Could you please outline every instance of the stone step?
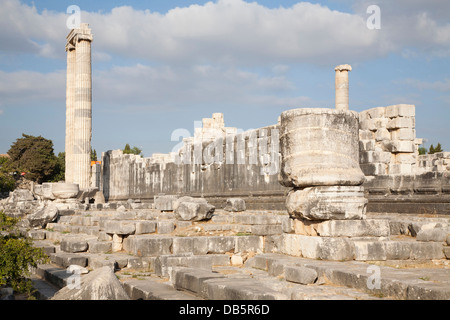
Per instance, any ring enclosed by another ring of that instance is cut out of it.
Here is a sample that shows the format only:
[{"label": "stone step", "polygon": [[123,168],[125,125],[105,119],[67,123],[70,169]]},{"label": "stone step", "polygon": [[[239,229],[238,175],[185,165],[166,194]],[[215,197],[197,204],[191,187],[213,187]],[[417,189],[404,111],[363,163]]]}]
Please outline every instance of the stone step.
[{"label": "stone step", "polygon": [[[319,278],[322,277],[334,284],[356,289],[375,296],[384,297],[390,297],[395,299],[420,300],[446,300],[450,299],[450,279],[448,276],[448,269],[430,268],[412,269],[401,269],[385,266],[381,266],[359,262],[340,262],[313,260],[309,259],[290,257],[277,254],[263,254],[255,257],[247,261],[246,266],[267,271],[269,275],[276,276],[282,276],[285,272],[286,267],[292,266],[303,267],[315,270]],[[379,286],[376,284],[379,280]]]},{"label": "stone step", "polygon": [[123,284],[124,288],[128,295],[132,300],[202,300],[201,298],[187,292],[179,291],[174,288],[170,284],[159,282],[156,280],[146,278],[142,280],[134,279],[128,279],[124,280]]},{"label": "stone step", "polygon": [[72,274],[67,272],[66,268],[62,268],[51,264],[42,264],[38,265],[34,273],[37,277],[49,283],[57,289],[64,288],[67,284],[67,280]]},{"label": "stone step", "polygon": [[215,269],[215,272],[190,268],[174,267],[171,272],[171,281],[174,287],[180,290],[186,290],[208,300],[332,300],[365,300],[380,299],[366,293],[350,288],[333,285],[304,285],[291,283],[278,278],[268,276],[266,272],[260,273],[256,270],[250,271],[245,268],[233,268],[228,267]]},{"label": "stone step", "polygon": [[[285,300],[290,298],[287,295],[276,290],[267,285],[267,278],[263,281],[244,275],[234,274],[228,275],[225,273],[215,272],[191,268],[173,267],[171,271],[171,282],[176,289],[189,291],[205,299],[214,300]],[[236,270],[240,268],[233,268]]]},{"label": "stone step", "polygon": [[30,278],[34,290],[33,295],[37,300],[48,300],[52,298],[60,288],[59,288],[33,274]]},{"label": "stone step", "polygon": [[341,261],[346,261],[355,260],[359,261],[392,260],[420,260],[441,259],[445,258],[443,249],[444,247],[442,242],[421,241],[413,240],[392,240],[388,237],[375,238],[371,237],[348,238],[344,237],[331,237],[309,236],[297,234],[283,234],[280,239],[278,245],[280,252],[289,255],[313,259]]}]

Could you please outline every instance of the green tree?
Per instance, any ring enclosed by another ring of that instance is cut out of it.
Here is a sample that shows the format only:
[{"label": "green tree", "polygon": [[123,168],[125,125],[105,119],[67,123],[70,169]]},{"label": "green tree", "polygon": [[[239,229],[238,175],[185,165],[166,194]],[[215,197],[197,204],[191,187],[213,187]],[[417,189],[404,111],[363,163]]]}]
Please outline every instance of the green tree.
[{"label": "green tree", "polygon": [[65,152],[60,152],[56,158],[56,164],[51,182],[65,181]]},{"label": "green tree", "polygon": [[11,162],[9,158],[7,157],[0,157],[0,192],[8,192],[14,190],[15,186],[15,180],[13,176],[11,174]]},{"label": "green tree", "polygon": [[434,153],[441,152],[443,152],[442,147],[440,143],[438,143],[434,150]]},{"label": "green tree", "polygon": [[91,149],[91,161],[97,161],[98,157],[97,158],[97,153],[95,149],[92,149],[92,146]]},{"label": "green tree", "polygon": [[30,267],[37,267],[37,264],[48,262],[48,257],[41,248],[34,248],[32,242],[29,238],[22,237],[17,229],[16,224],[19,219],[9,217],[0,211],[0,286],[6,285],[12,287],[16,292],[28,294],[31,299],[32,291],[32,283],[29,278],[30,274]]},{"label": "green tree", "polygon": [[19,138],[12,145],[8,152],[13,168],[20,172],[25,172],[25,178],[39,183],[52,180],[55,173],[55,168],[57,165],[57,159],[54,153],[53,146],[53,142],[40,136],[38,137],[22,134],[23,138]]},{"label": "green tree", "polygon": [[429,153],[430,154],[434,154],[435,153],[435,149],[433,145],[434,144],[431,144],[429,150],[428,154]]},{"label": "green tree", "polygon": [[127,143],[124,148],[123,151],[124,154],[130,154],[141,155],[142,151],[141,149],[135,146],[132,149],[128,143]]},{"label": "green tree", "polygon": [[424,147],[419,147],[418,149],[419,155],[423,155],[427,154],[427,149]]},{"label": "green tree", "polygon": [[129,144],[127,143],[124,148],[123,151],[124,154],[130,154],[131,152],[131,148]]}]

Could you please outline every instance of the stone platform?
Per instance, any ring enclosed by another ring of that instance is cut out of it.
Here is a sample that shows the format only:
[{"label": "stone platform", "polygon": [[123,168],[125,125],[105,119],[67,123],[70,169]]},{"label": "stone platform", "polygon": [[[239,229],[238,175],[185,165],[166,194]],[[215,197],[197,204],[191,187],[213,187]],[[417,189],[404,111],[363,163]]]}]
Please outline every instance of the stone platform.
[{"label": "stone platform", "polygon": [[[119,203],[116,210],[106,209],[69,212],[43,230],[31,230],[25,232],[50,255],[50,264],[41,266],[35,272],[36,287],[44,288],[40,298],[51,298],[51,290],[42,284],[50,282],[57,288],[64,287],[70,274],[65,271],[72,264],[92,270],[105,266],[113,267],[131,299],[283,299],[446,299],[450,298],[448,247],[441,231],[449,226],[450,219],[444,216],[418,216],[367,214],[367,220],[361,220],[366,228],[355,227],[352,221],[329,221],[306,226],[292,226],[286,211],[247,211],[235,213],[217,210],[211,220],[194,222],[177,220],[174,213],[150,209],[123,209]],[[367,280],[371,275],[369,266],[379,266],[381,283],[380,289],[368,289]]]}]

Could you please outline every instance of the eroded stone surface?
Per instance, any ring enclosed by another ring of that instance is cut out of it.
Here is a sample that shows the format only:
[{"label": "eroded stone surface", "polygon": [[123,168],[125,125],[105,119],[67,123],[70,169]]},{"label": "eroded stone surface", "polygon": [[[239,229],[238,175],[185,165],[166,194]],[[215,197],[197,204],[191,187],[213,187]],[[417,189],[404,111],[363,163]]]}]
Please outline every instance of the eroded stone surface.
[{"label": "eroded stone surface", "polygon": [[300,218],[310,220],[326,220],[330,219],[343,220],[363,219],[365,215],[367,200],[364,198],[363,187],[359,186],[324,186],[322,187],[312,187],[301,189],[294,189],[289,192],[286,202],[287,210],[291,217]]}]

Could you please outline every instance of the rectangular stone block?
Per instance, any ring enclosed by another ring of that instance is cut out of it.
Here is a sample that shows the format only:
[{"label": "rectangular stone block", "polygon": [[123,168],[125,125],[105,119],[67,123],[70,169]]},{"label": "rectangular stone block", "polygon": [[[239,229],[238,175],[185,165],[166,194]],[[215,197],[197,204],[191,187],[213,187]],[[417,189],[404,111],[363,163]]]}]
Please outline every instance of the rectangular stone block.
[{"label": "rectangular stone block", "polygon": [[157,221],[157,233],[160,234],[168,234],[172,232],[175,228],[175,224],[174,221]]},{"label": "rectangular stone block", "polygon": [[135,233],[136,235],[141,234],[147,234],[154,233],[156,230],[156,222],[154,221],[137,221],[135,227]]},{"label": "rectangular stone block", "polygon": [[384,107],[376,107],[374,108],[370,108],[372,109],[365,110],[368,115],[371,119],[378,118],[382,118],[386,116],[386,108]]},{"label": "rectangular stone block", "polygon": [[234,223],[238,224],[259,225],[271,225],[280,223],[280,221],[276,216],[254,215],[249,215],[239,214],[234,216],[233,221]]},{"label": "rectangular stone block", "polygon": [[204,254],[208,254],[208,237],[173,237],[173,247],[172,249],[174,254],[192,253],[197,255]]},{"label": "rectangular stone block", "polygon": [[289,234],[285,234],[283,237],[283,244],[282,252],[286,254],[299,256],[299,252],[302,257],[313,259],[332,260],[337,261],[352,260],[354,256],[353,244],[345,238],[309,236]]},{"label": "rectangular stone block", "polygon": [[103,253],[112,252],[112,243],[111,241],[105,242],[107,241],[99,241],[93,240],[88,242],[89,246],[89,250],[88,248],[89,253]]},{"label": "rectangular stone block", "polygon": [[[300,243],[302,240],[304,236],[303,235],[293,234],[285,234],[281,236],[280,251],[285,254],[293,256],[298,256],[296,257],[302,256],[301,246]],[[270,251],[274,252],[276,251],[272,250]]]},{"label": "rectangular stone block", "polygon": [[394,105],[386,107],[386,117],[392,118],[399,117],[414,117],[415,115],[415,106],[413,105],[404,104],[400,104],[398,105]]},{"label": "rectangular stone block", "polygon": [[304,267],[291,266],[287,266],[284,268],[284,272],[286,281],[303,284],[305,285],[310,284],[312,284],[317,280],[318,276],[317,271],[313,269]]},{"label": "rectangular stone block", "polygon": [[163,255],[171,254],[171,250],[173,241],[173,237],[168,237],[152,235],[134,235],[128,237],[124,239],[123,244],[123,249],[128,252],[134,255],[139,257],[143,257]]},{"label": "rectangular stone block", "polygon": [[435,242],[415,242],[411,244],[411,259],[418,260],[440,259],[444,259],[443,247],[441,243]]},{"label": "rectangular stone block", "polygon": [[317,224],[316,228],[318,235],[325,237],[362,237],[375,236],[373,237],[389,236],[390,232],[389,221],[381,219],[368,219],[364,220],[331,220],[322,222]]},{"label": "rectangular stone block", "polygon": [[114,234],[127,235],[134,234],[136,230],[136,223],[133,221],[129,221],[111,220],[106,222],[105,223],[105,232],[110,234]]},{"label": "rectangular stone block", "polygon": [[205,281],[211,279],[224,278],[224,275],[219,274],[204,270],[198,270],[191,268],[177,267],[173,267],[170,273],[170,278],[171,282],[176,289],[180,290],[184,289],[196,293],[205,298],[208,297],[206,292],[205,285]]},{"label": "rectangular stone block", "polygon": [[213,237],[208,237],[208,253],[224,253],[234,251],[235,247],[235,241],[234,237],[220,236],[211,236]]},{"label": "rectangular stone block", "polygon": [[173,240],[173,254],[192,253],[193,253],[194,249],[194,239],[190,237],[175,237]]},{"label": "rectangular stone block", "polygon": [[395,154],[395,163],[402,164],[415,164],[416,162],[416,157],[414,153],[399,153]]},{"label": "rectangular stone block", "polygon": [[62,238],[60,245],[61,250],[70,253],[83,252],[88,250],[88,244],[86,240],[84,238],[80,237],[67,237],[63,239]]},{"label": "rectangular stone block", "polygon": [[155,274],[161,277],[165,277],[169,275],[169,270],[173,267],[187,267],[210,271],[212,270],[212,258],[207,256],[175,256],[172,255],[168,256],[160,256],[156,258],[155,263]]},{"label": "rectangular stone block", "polygon": [[51,254],[50,257],[51,262],[55,264],[64,268],[66,268],[70,266],[71,265],[78,265],[82,267],[86,267],[88,262],[87,256],[83,256],[78,254],[64,253],[60,252],[55,254]]},{"label": "rectangular stone block", "polygon": [[243,252],[255,252],[260,253],[263,251],[264,245],[264,240],[262,236],[236,236],[235,239],[235,248],[234,252],[236,253]]},{"label": "rectangular stone block", "polygon": [[176,195],[158,195],[160,196],[155,196],[154,199],[155,209],[163,211],[173,211],[173,202],[179,197]]},{"label": "rectangular stone block", "polygon": [[364,261],[383,261],[387,259],[386,251],[385,247],[385,243],[380,241],[353,241],[354,245],[355,260]]},{"label": "rectangular stone block", "polygon": [[282,226],[280,225],[252,225],[250,231],[251,229],[251,233],[255,235],[272,235],[281,234],[282,232]]},{"label": "rectangular stone block", "polygon": [[390,152],[395,153],[412,153],[415,151],[415,147],[413,142],[409,141],[395,140],[389,142],[386,146]]},{"label": "rectangular stone block", "polygon": [[409,128],[403,128],[399,129],[390,131],[392,140],[403,140],[414,141],[416,133],[415,134],[415,129]]},{"label": "rectangular stone block", "polygon": [[385,244],[386,259],[389,260],[406,260],[410,259],[411,255],[412,246],[411,245],[412,241],[386,241]]}]

